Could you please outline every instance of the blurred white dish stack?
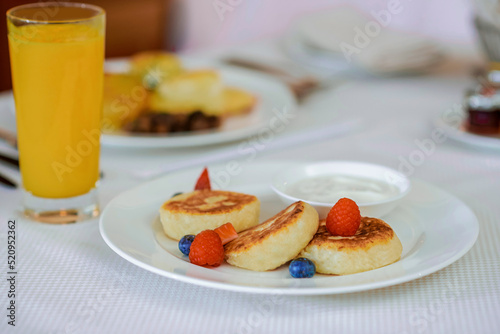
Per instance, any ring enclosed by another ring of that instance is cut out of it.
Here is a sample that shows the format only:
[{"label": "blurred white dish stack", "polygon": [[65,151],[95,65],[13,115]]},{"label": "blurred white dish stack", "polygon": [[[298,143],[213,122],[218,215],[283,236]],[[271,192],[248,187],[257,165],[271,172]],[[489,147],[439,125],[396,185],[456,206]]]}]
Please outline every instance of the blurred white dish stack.
[{"label": "blurred white dish stack", "polygon": [[474,23],[479,39],[487,57],[490,62],[490,70],[500,71],[500,1],[496,0],[475,0],[475,13]]},{"label": "blurred white dish stack", "polygon": [[428,71],[443,58],[442,52],[436,44],[427,38],[409,33],[393,30],[390,25],[391,19],[389,15],[365,15],[350,7],[340,7],[329,10],[313,13],[300,18],[295,24],[286,40],[286,47],[292,57],[303,62],[332,69],[359,68],[369,73],[381,75],[408,74]]}]

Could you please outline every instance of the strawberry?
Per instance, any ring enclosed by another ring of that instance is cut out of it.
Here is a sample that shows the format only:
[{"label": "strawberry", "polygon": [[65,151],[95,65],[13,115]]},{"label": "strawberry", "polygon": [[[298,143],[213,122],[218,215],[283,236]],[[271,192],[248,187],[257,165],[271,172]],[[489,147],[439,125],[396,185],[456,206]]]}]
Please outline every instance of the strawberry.
[{"label": "strawberry", "polygon": [[216,232],[212,230],[205,230],[196,235],[190,247],[189,258],[191,263],[202,266],[219,266],[223,262],[224,258],[224,249],[222,244],[222,240]]},{"label": "strawberry", "polygon": [[210,180],[209,177],[208,173],[208,169],[205,167],[197,181],[196,185],[195,186],[195,190],[211,190]]},{"label": "strawberry", "polygon": [[352,200],[347,198],[341,198],[332,208],[329,212],[326,221],[326,227],[329,232],[333,235],[344,236],[353,236],[358,229],[361,222],[361,217],[359,208],[356,203]]},{"label": "strawberry", "polygon": [[227,223],[219,227],[214,230],[220,237],[222,241],[223,246],[224,245],[238,237],[238,235],[234,227],[231,223]]}]

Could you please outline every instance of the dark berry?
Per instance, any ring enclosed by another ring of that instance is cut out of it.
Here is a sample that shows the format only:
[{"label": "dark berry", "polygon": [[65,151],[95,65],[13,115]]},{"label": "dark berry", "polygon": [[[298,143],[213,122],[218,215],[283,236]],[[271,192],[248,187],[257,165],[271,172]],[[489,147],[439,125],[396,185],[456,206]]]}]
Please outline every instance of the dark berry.
[{"label": "dark berry", "polygon": [[289,269],[289,271],[292,277],[297,278],[308,278],[313,277],[316,271],[315,265],[314,264],[311,260],[304,258],[298,258],[290,262]]},{"label": "dark berry", "polygon": [[191,244],[193,241],[195,237],[194,235],[184,235],[180,240],[178,244],[179,250],[185,255],[189,256]]}]

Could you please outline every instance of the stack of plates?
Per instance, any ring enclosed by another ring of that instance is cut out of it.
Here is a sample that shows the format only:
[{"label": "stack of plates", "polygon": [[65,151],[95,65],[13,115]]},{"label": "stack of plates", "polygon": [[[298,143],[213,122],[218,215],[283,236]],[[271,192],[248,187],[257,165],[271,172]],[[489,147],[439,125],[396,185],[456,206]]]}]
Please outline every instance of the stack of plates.
[{"label": "stack of plates", "polygon": [[426,38],[394,30],[390,26],[390,18],[366,16],[351,8],[334,8],[336,9],[310,14],[303,17],[297,21],[286,38],[285,45],[290,54],[294,59],[311,66],[338,72],[346,70],[352,71],[367,72],[379,75],[408,74],[428,71],[442,59],[442,52],[436,44]]}]

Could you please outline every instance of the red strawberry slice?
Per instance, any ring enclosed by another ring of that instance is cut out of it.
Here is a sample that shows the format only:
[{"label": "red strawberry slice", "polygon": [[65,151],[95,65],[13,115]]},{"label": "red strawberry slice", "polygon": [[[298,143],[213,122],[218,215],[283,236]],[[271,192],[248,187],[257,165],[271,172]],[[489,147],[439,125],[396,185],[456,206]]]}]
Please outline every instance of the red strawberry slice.
[{"label": "red strawberry slice", "polygon": [[220,237],[222,241],[223,246],[224,245],[238,237],[238,235],[234,227],[231,223],[227,223],[219,227],[214,230]]},{"label": "red strawberry slice", "polygon": [[208,173],[208,169],[205,167],[197,181],[196,185],[195,186],[195,190],[211,190],[210,180],[209,177]]}]

